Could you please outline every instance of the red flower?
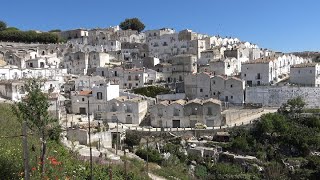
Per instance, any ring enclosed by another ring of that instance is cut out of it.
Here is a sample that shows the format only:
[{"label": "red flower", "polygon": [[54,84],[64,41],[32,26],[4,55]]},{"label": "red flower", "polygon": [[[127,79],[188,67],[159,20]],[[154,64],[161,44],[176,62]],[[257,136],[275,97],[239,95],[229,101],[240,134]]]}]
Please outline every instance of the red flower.
[{"label": "red flower", "polygon": [[51,162],[51,164],[56,165],[60,165],[61,163],[62,162],[58,162],[56,159],[52,159]]},{"label": "red flower", "polygon": [[36,171],[36,167],[34,167],[33,166],[32,171]]}]

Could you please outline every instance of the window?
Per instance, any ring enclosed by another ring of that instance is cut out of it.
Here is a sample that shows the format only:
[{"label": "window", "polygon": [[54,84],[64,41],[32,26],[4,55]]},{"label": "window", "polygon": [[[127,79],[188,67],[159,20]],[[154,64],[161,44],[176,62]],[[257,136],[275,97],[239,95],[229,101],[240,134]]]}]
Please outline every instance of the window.
[{"label": "window", "polygon": [[173,114],[175,116],[179,116],[179,109],[175,108]]},{"label": "window", "polygon": [[124,83],[124,86],[127,86],[127,83]]},{"label": "window", "polygon": [[197,108],[192,108],[191,116],[192,115],[196,115],[197,113]]},{"label": "window", "polygon": [[246,74],[244,74],[244,77],[246,77]]},{"label": "window", "polygon": [[213,81],[213,84],[215,84],[215,81]]},{"label": "window", "polygon": [[136,83],[136,86],[138,86],[138,83]]},{"label": "window", "polygon": [[233,96],[231,96],[231,99],[233,99]]},{"label": "window", "polygon": [[104,78],[104,71],[101,71],[101,74]]},{"label": "window", "polygon": [[298,72],[300,75],[300,70]]},{"label": "window", "polygon": [[234,87],[232,86],[234,85],[230,85],[230,88]]},{"label": "window", "polygon": [[310,73],[312,73],[312,70],[310,70]]},{"label": "window", "polygon": [[82,98],[83,103],[85,100],[85,98]]},{"label": "window", "polygon": [[203,89],[200,89],[200,92],[203,92]]},{"label": "window", "polygon": [[214,95],[216,95],[215,91],[213,94]]},{"label": "window", "polygon": [[128,78],[129,81],[131,81],[131,75],[129,75]]},{"label": "window", "polygon": [[44,62],[40,62],[40,67],[43,68],[44,68]]},{"label": "window", "polygon": [[137,74],[135,77],[135,80],[139,80],[139,76]]},{"label": "window", "polygon": [[208,107],[207,110],[207,115],[213,115],[212,111],[212,107]]},{"label": "window", "polygon": [[116,104],[112,104],[111,110],[112,112],[116,112],[117,110],[117,105]]},{"label": "window", "polygon": [[103,99],[102,92],[97,92],[97,99],[101,99],[99,100]]}]

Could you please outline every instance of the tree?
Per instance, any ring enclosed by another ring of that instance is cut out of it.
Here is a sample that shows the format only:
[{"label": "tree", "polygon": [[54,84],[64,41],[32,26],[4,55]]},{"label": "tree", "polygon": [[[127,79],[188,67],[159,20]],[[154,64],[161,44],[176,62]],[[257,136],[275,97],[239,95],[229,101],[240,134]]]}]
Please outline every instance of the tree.
[{"label": "tree", "polygon": [[41,139],[41,145],[42,145],[40,157],[41,170],[41,174],[43,177],[45,170],[45,166],[44,162],[46,158],[46,142],[49,136],[49,131],[57,120],[58,119],[52,118],[49,114],[48,109],[50,105],[48,99],[48,95],[42,92],[41,88],[43,85],[43,81],[38,79],[30,79],[25,85],[25,90],[26,88],[27,95],[25,99],[12,106],[14,111],[16,114],[19,120],[23,120],[26,121],[28,126],[33,132],[38,133]]},{"label": "tree", "polygon": [[302,98],[303,97],[295,97],[297,98],[290,99],[279,108],[278,112],[284,114],[288,114],[292,115],[302,113],[303,109],[304,108],[306,104]]},{"label": "tree", "polygon": [[0,21],[0,31],[2,31],[6,29],[7,28],[7,24],[3,21]]},{"label": "tree", "polygon": [[136,88],[134,89],[133,90],[134,93],[143,95],[149,97],[153,97],[154,99],[157,95],[161,94],[165,94],[170,92],[170,89],[158,86],[149,86],[147,87]]},{"label": "tree", "polygon": [[133,30],[137,30],[139,32],[143,31],[145,27],[145,25],[137,18],[133,18],[129,19],[125,19],[123,22],[119,23],[121,24],[119,25],[122,30],[126,30],[130,29]]},{"label": "tree", "polygon": [[19,29],[15,27],[9,27],[4,30],[8,31],[19,31]]}]

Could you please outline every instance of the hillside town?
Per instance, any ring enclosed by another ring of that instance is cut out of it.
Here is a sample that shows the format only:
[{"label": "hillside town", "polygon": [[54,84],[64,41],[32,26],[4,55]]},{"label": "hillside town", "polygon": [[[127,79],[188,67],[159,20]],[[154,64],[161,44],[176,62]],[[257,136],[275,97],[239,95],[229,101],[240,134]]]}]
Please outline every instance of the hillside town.
[{"label": "hillside town", "polygon": [[[224,37],[199,33],[189,29],[178,31],[171,28],[165,28],[141,31],[129,29],[121,29],[118,25],[113,27],[88,29],[82,28],[56,32],[58,36],[67,41],[62,43],[41,44],[43,43],[0,42],[0,95],[2,102],[11,103],[22,102],[28,96],[26,82],[30,79],[36,79],[43,82],[42,92],[49,94],[50,107],[48,109],[50,114],[57,119],[63,130],[61,134],[62,144],[69,149],[78,152],[81,156],[99,159],[104,156],[113,161],[121,161],[121,157],[127,153],[136,156],[133,151],[127,152],[125,146],[126,138],[138,134],[142,136],[140,143],[160,150],[166,144],[162,134],[164,133],[171,138],[183,137],[189,145],[184,153],[202,157],[225,157],[243,162],[252,161],[260,167],[257,157],[245,156],[223,150],[220,145],[206,147],[204,142],[215,140],[221,142],[228,141],[230,136],[228,128],[251,125],[264,115],[275,112],[284,104],[297,97],[301,97],[308,108],[320,109],[320,64],[312,61],[310,57],[302,57],[289,53],[278,52],[235,37]],[[151,96],[147,94],[155,89],[164,90]],[[197,167],[197,163],[193,161],[191,166]]]}]

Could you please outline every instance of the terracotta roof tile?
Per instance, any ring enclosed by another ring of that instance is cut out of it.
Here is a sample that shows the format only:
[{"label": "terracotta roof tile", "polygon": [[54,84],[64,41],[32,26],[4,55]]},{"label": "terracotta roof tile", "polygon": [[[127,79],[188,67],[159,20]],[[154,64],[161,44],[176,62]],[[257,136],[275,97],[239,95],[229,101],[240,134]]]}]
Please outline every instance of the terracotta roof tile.
[{"label": "terracotta roof tile", "polygon": [[92,91],[90,90],[86,90],[82,91],[79,91],[79,94],[77,95],[86,96],[92,94]]}]

